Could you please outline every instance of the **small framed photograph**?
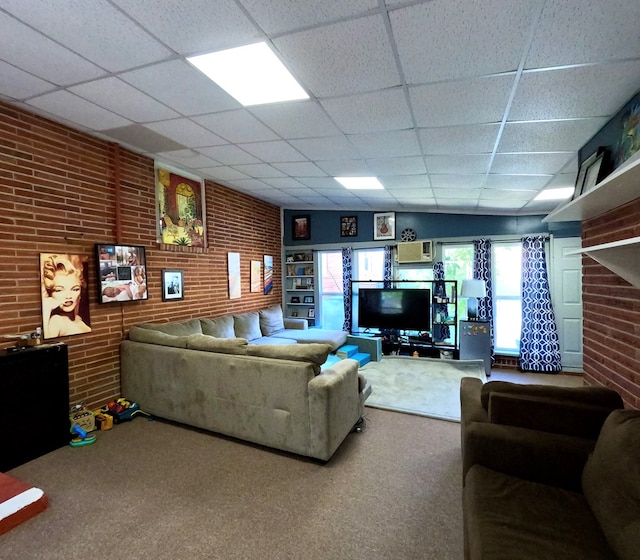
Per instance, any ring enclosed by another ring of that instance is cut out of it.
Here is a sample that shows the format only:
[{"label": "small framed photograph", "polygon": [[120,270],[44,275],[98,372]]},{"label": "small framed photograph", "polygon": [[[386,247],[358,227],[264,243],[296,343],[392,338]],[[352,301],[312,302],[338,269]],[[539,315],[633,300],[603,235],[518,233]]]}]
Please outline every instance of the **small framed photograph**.
[{"label": "small framed photograph", "polygon": [[291,298],[291,302],[292,304],[296,304],[300,303],[300,298],[297,296],[292,296]]},{"label": "small framed photograph", "polygon": [[299,215],[295,216],[292,216],[292,236],[293,240],[310,240],[311,237],[310,232],[310,215]]},{"label": "small framed photograph", "polygon": [[585,192],[588,192],[584,188],[587,172],[591,166],[595,163],[599,156],[604,154],[605,148],[603,147],[599,147],[596,152],[595,152],[585,159],[580,166],[575,185],[573,198],[576,198]]},{"label": "small framed photograph", "polygon": [[604,178],[603,173],[606,155],[606,153],[602,153],[587,167],[582,187],[581,194],[588,192],[591,190]]},{"label": "small framed photograph", "polygon": [[303,303],[308,304],[313,304],[314,302],[314,296],[307,295],[309,296],[304,296],[303,301]]},{"label": "small framed photograph", "polygon": [[395,212],[387,212],[385,213],[374,213],[374,240],[395,240]]},{"label": "small framed photograph", "polygon": [[293,310],[291,313],[291,317],[298,317],[298,310]]},{"label": "small framed photograph", "polygon": [[357,216],[341,216],[341,226],[340,233],[341,237],[353,237],[357,236]]},{"label": "small framed photograph", "polygon": [[162,269],[162,297],[163,301],[180,300],[184,298],[183,271],[181,270],[172,270]]},{"label": "small framed photograph", "polygon": [[315,310],[314,308],[310,308],[308,311],[308,315],[307,313],[308,318],[315,318]]}]

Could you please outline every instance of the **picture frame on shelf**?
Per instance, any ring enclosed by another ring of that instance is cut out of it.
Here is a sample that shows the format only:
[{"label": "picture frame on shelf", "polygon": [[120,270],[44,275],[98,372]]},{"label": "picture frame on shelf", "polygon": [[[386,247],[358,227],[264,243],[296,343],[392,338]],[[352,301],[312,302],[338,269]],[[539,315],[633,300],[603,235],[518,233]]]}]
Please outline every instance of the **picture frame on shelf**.
[{"label": "picture frame on shelf", "polygon": [[374,213],[374,240],[395,240],[395,212],[386,212],[384,213]]},{"label": "picture frame on shelf", "polygon": [[297,296],[292,296],[291,299],[291,303],[294,304],[299,304],[300,302],[300,298]]},{"label": "picture frame on shelf", "polygon": [[292,239],[297,241],[298,240],[310,240],[311,236],[310,231],[311,226],[310,219],[310,215],[293,215],[292,218]]},{"label": "picture frame on shelf", "polygon": [[584,185],[588,169],[591,167],[601,154],[604,154],[605,148],[600,146],[596,151],[584,160],[580,166],[578,174],[576,180],[574,189],[574,193],[572,199],[576,198],[585,192],[584,189]]},{"label": "picture frame on shelf", "polygon": [[291,313],[291,317],[297,318],[298,316],[298,312],[297,310],[293,310]]},{"label": "picture frame on shelf", "polygon": [[357,237],[357,216],[341,216],[340,229],[340,233],[341,237]]},{"label": "picture frame on shelf", "polygon": [[307,316],[309,318],[315,318],[315,310],[314,308],[310,308],[308,311]]},{"label": "picture frame on shelf", "polygon": [[309,296],[304,296],[303,301],[303,303],[308,304],[313,304],[314,302],[314,296],[308,295]]},{"label": "picture frame on shelf", "polygon": [[167,301],[180,300],[184,299],[184,274],[183,270],[176,270],[162,269],[162,300]]},{"label": "picture frame on shelf", "polygon": [[595,159],[589,166],[586,171],[581,191],[581,194],[587,193],[591,190],[603,179],[605,174],[606,156],[607,156],[606,152],[603,152],[595,158]]}]

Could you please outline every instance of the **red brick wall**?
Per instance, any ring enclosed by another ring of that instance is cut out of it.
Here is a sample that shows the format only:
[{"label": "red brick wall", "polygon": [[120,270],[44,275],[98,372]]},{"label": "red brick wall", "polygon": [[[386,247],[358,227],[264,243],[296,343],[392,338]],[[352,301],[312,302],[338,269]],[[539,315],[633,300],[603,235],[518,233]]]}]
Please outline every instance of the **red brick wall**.
[{"label": "red brick wall", "polygon": [[[4,194],[0,210],[0,335],[30,331],[41,324],[39,257],[40,252],[70,252],[90,255],[89,295],[92,333],[58,339],[69,345],[71,403],[85,401],[91,407],[103,404],[120,393],[119,362],[119,344],[131,325],[136,323],[221,315],[228,312],[259,309],[281,301],[281,229],[279,208],[213,183],[206,182],[207,237],[208,249],[202,253],[163,250],[156,240],[154,161],[5,104],[0,103],[0,179]],[[94,247],[95,242],[140,244],[146,247],[149,301],[101,305],[97,304]],[[274,286],[270,295],[249,292],[250,260],[263,260],[263,255],[272,255],[274,263]],[[161,272],[163,268],[184,269],[185,299],[164,303],[161,298]],[[227,286],[227,252],[239,252],[241,256],[242,299],[229,300]],[[115,150],[120,152],[120,236],[116,232]],[[2,347],[12,345],[0,337]]]},{"label": "red brick wall", "polygon": [[[588,382],[608,386],[620,392],[627,406],[640,409],[640,290],[585,255],[583,259],[584,365],[585,376]],[[633,202],[596,218],[584,222],[582,230],[583,246],[590,246],[640,236],[640,198]]]}]

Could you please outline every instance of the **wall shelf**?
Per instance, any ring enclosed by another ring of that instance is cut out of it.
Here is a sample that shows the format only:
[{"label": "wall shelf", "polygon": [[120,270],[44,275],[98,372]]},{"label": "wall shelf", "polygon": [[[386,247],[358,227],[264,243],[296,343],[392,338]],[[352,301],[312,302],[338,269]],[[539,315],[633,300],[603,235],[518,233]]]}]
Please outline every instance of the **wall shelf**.
[{"label": "wall shelf", "polygon": [[594,246],[586,247],[572,254],[586,254],[597,262],[601,264],[637,288],[640,288],[640,237],[636,237],[618,241]]},{"label": "wall shelf", "polygon": [[544,218],[542,222],[583,221],[592,218],[630,202],[640,197],[640,157],[631,162],[623,165],[608,176],[591,190],[557,208]]}]

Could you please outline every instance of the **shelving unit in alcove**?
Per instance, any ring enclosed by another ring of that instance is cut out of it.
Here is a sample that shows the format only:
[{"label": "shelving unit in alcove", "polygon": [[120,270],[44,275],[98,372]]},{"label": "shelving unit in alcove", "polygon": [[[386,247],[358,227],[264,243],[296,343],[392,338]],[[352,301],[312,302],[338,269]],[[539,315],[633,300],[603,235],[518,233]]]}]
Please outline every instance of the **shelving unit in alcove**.
[{"label": "shelving unit in alcove", "polygon": [[313,251],[307,250],[287,251],[285,255],[285,262],[284,266],[285,276],[284,305],[286,318],[306,318],[311,326],[316,326],[315,264]]},{"label": "shelving unit in alcove", "polygon": [[[591,190],[585,193],[552,211],[543,221],[548,222],[573,221],[584,221],[598,216],[634,200],[640,198],[640,157],[636,157],[631,161],[626,163],[608,176]],[[634,286],[640,288],[640,236],[609,243],[586,247],[576,252],[586,254]]]}]

